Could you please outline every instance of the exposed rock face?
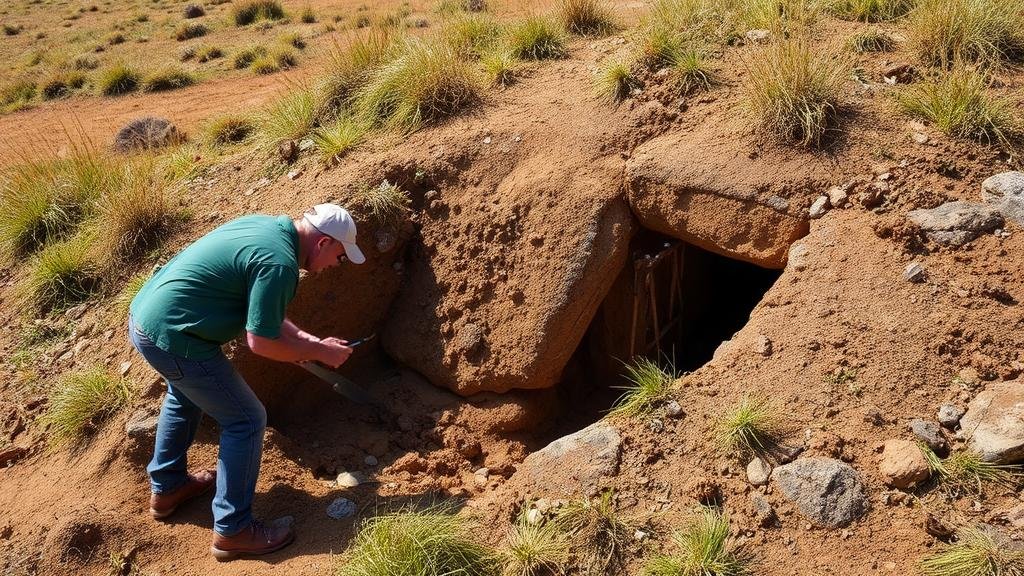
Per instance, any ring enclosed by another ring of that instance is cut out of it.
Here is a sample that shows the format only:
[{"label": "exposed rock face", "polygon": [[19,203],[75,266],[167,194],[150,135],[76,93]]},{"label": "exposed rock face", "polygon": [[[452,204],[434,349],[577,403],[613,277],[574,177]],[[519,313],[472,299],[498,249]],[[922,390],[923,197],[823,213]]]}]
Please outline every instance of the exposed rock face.
[{"label": "exposed rock face", "polygon": [[908,213],[908,219],[921,228],[929,239],[937,243],[958,246],[965,244],[985,232],[990,232],[1002,226],[1004,221],[998,209],[990,206],[961,201],[953,201],[941,205],[935,208],[914,210]]},{"label": "exposed rock face", "polygon": [[830,528],[844,527],[858,518],[867,510],[868,502],[857,472],[850,466],[840,461],[829,458],[801,458],[789,464],[776,468],[772,475],[774,482],[787,499],[793,501],[804,516],[816,524]]},{"label": "exposed rock face", "polygon": [[999,210],[1004,217],[1020,225],[1024,225],[1024,172],[1013,171],[999,174],[990,177],[982,182],[982,200]]},{"label": "exposed rock face", "polygon": [[713,252],[766,267],[778,269],[784,267],[789,246],[808,232],[808,222],[803,215],[789,213],[773,196],[791,196],[794,191],[816,196],[827,186],[827,182],[815,182],[805,160],[773,158],[769,161],[782,163],[771,169],[772,180],[765,177],[769,160],[722,153],[717,142],[688,141],[686,134],[674,134],[654,139],[639,147],[627,164],[626,173],[630,205],[644,227],[681,239]]},{"label": "exposed rock face", "polygon": [[581,166],[562,166],[545,156],[525,159],[478,190],[440,190],[431,200],[421,227],[423,249],[414,252],[407,279],[388,316],[382,340],[387,352],[434,383],[466,396],[486,391],[503,392],[513,389],[535,389],[553,386],[584,334],[588,325],[625,263],[634,225],[631,213],[614,183],[620,179],[614,158]]},{"label": "exposed rock face", "polygon": [[968,439],[969,447],[979,453],[985,460],[1005,464],[1017,463],[1024,460],[1024,382],[1017,380],[991,384],[970,403],[967,411],[960,421],[962,433]]},{"label": "exposed rock face", "polygon": [[517,471],[517,475],[522,475],[544,493],[560,493],[571,494],[580,487],[596,483],[599,478],[617,474],[621,452],[621,438],[617,430],[606,422],[600,421],[577,432],[554,441],[542,449],[528,456]]},{"label": "exposed rock face", "polygon": [[879,471],[883,479],[887,484],[896,488],[909,488],[929,478],[929,469],[928,464],[920,448],[913,442],[905,440],[890,440],[885,443],[879,464]]},{"label": "exposed rock face", "polygon": [[117,132],[115,137],[114,146],[115,150],[122,153],[137,150],[143,150],[163,147],[179,143],[185,140],[185,135],[178,131],[175,125],[166,119],[157,117],[143,117],[131,121]]}]

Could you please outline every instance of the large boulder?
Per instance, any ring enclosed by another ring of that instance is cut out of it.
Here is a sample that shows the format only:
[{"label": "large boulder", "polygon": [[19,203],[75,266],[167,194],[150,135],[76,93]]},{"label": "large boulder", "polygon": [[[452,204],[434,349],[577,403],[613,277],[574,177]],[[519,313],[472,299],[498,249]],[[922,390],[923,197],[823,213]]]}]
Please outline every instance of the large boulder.
[{"label": "large boulder", "polygon": [[518,469],[517,476],[544,493],[557,493],[571,494],[578,488],[593,485],[602,477],[617,474],[621,453],[621,436],[613,426],[603,420],[573,434],[555,440],[542,449],[529,455]]},{"label": "large boulder", "polygon": [[971,402],[966,413],[960,420],[962,434],[968,439],[969,447],[978,453],[987,461],[1008,464],[1024,461],[1024,382],[1017,380],[991,384]]},{"label": "large boulder", "polygon": [[908,213],[908,219],[919,227],[930,240],[942,244],[960,246],[974,239],[981,234],[992,231],[1003,226],[1004,220],[999,210],[993,206],[963,201],[951,201],[934,208],[913,210]]},{"label": "large boulder", "polygon": [[827,458],[801,458],[789,464],[776,468],[772,475],[773,481],[786,498],[795,503],[801,514],[817,525],[829,528],[845,527],[861,516],[868,509],[868,502],[858,474],[852,467],[838,460]]},{"label": "large boulder", "polygon": [[689,242],[709,251],[769,268],[784,268],[789,245],[809,232],[805,206],[830,185],[818,162],[799,156],[752,156],[736,153],[734,138],[709,141],[684,133],[656,138],[639,147],[627,163],[626,174],[630,206],[644,227]]},{"label": "large boulder", "polygon": [[625,263],[633,227],[631,212],[622,198],[615,158],[564,165],[545,154],[524,159],[477,187],[440,189],[425,196],[420,232],[421,246],[411,254],[405,283],[388,316],[383,335],[383,346],[393,357],[424,375],[430,382],[467,396],[485,391],[504,392],[513,389],[539,389],[555,385],[593,317]]}]

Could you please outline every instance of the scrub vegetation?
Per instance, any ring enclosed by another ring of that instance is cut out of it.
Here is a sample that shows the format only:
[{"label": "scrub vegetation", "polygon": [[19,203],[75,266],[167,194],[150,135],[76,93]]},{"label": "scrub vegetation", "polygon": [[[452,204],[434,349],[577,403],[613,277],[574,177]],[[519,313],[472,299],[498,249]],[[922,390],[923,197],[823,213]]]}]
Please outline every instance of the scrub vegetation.
[{"label": "scrub vegetation", "polygon": [[989,531],[972,527],[960,530],[954,543],[942,546],[940,550],[922,561],[920,566],[923,576],[1024,576],[1024,551],[1012,547],[1006,543],[997,541]]},{"label": "scrub vegetation", "polygon": [[673,533],[672,540],[675,550],[673,554],[654,557],[644,568],[644,576],[740,576],[751,574],[749,568],[750,560],[731,543],[729,536],[729,522],[722,512],[714,508],[706,507],[697,511],[694,519],[683,529]]},{"label": "scrub vegetation", "polygon": [[780,433],[778,411],[765,399],[745,396],[720,418],[717,428],[719,443],[728,452],[745,452],[760,453],[770,448],[778,439]]},{"label": "scrub vegetation", "polygon": [[669,366],[667,371],[650,359],[640,357],[636,360],[626,365],[626,378],[630,383],[611,409],[610,414],[631,417],[641,416],[652,412],[659,403],[666,399],[677,376],[673,367]]},{"label": "scrub vegetation", "polygon": [[81,442],[83,438],[97,429],[102,422],[117,412],[131,401],[133,394],[132,386],[127,380],[112,377],[101,366],[80,371],[72,372],[61,378],[50,398],[50,406],[39,422],[47,427],[51,444],[57,446],[73,445]]}]

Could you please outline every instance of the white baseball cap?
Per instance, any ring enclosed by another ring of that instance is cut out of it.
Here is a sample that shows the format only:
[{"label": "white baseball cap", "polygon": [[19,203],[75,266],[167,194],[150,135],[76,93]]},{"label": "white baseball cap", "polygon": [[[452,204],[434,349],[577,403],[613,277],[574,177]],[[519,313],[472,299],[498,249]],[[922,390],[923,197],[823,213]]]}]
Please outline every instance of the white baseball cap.
[{"label": "white baseball cap", "polygon": [[326,203],[314,206],[311,213],[306,213],[303,218],[318,231],[333,238],[342,244],[347,258],[355,264],[361,264],[365,262],[365,256],[356,244],[357,230],[354,220],[348,211],[334,204]]}]

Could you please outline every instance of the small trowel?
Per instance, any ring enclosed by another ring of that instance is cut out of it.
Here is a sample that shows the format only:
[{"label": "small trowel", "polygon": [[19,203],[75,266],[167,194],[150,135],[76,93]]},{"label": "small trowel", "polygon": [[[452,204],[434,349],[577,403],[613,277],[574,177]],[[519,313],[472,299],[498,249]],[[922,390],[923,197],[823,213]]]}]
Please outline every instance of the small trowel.
[{"label": "small trowel", "polygon": [[[302,367],[322,380],[331,384],[337,393],[358,404],[373,405],[379,404],[370,394],[347,378],[313,361],[298,363]],[[349,343],[346,345],[353,348],[372,340],[377,336],[375,332],[368,336]]]}]

